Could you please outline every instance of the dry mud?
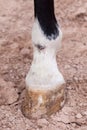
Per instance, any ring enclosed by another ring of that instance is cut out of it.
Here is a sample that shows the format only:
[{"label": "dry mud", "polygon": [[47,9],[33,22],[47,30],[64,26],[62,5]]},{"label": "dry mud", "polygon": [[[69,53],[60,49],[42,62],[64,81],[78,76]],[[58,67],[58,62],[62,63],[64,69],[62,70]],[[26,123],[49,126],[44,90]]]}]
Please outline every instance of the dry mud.
[{"label": "dry mud", "polygon": [[63,34],[62,49],[58,52],[57,59],[59,67],[65,78],[66,82],[67,100],[63,109],[59,112],[53,115],[49,119],[30,120],[26,118],[22,115],[20,107],[24,97],[25,87],[25,83],[24,81],[32,61],[32,57],[33,53],[32,52],[31,31],[34,18],[33,17],[33,0],[0,0],[0,130],[87,130],[87,0],[55,0],[55,6],[56,16],[61,26]]}]

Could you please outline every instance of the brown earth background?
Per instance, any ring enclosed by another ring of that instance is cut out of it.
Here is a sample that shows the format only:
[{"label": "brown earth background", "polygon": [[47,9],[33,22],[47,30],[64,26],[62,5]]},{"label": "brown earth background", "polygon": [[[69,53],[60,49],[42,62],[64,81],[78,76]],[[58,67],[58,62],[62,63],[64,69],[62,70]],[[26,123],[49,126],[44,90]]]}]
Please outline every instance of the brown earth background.
[{"label": "brown earth background", "polygon": [[57,19],[60,23],[63,34],[62,47],[57,56],[57,61],[60,69],[63,74],[66,81],[67,95],[67,100],[65,105],[61,111],[46,119],[30,120],[26,118],[22,115],[20,107],[24,97],[25,89],[25,79],[26,75],[29,70],[32,60],[33,52],[32,50],[31,31],[34,19],[33,10],[33,0],[0,0],[0,130],[87,130],[87,0],[55,0],[55,10]]}]

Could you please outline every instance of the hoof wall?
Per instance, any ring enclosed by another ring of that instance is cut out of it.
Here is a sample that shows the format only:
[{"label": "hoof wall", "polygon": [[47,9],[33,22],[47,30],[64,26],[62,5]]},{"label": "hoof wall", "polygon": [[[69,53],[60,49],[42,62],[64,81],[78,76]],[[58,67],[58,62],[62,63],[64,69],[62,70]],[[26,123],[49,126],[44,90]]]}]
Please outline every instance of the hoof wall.
[{"label": "hoof wall", "polygon": [[65,102],[65,89],[64,85],[61,86],[53,90],[44,91],[39,90],[35,91],[37,90],[26,90],[26,96],[22,104],[22,112],[24,115],[26,117],[30,119],[30,118],[35,119],[45,117],[50,116],[54,113],[55,113],[61,109]]}]

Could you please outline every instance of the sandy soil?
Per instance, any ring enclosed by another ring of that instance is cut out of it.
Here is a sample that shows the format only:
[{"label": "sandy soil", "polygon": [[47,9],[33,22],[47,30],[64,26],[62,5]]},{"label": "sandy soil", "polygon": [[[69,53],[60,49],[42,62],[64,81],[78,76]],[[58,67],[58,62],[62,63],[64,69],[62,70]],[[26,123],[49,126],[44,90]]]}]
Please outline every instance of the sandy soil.
[{"label": "sandy soil", "polygon": [[52,118],[35,120],[30,120],[26,118],[22,115],[20,107],[21,107],[21,103],[24,97],[25,88],[25,84],[24,80],[28,71],[32,61],[32,57],[31,32],[33,21],[33,0],[0,0],[0,130],[87,130],[87,0],[55,0],[56,14],[58,20],[59,20],[63,33],[62,49],[58,52],[57,59],[59,67],[64,76],[66,81],[67,99],[66,103],[62,110],[54,115],[50,116]]}]

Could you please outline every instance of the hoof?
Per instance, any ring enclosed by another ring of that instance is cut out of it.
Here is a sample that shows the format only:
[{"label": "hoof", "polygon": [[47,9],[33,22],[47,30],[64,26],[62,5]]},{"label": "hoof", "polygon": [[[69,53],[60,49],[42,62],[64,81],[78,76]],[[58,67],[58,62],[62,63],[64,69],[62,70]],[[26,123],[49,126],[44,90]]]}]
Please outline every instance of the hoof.
[{"label": "hoof", "polygon": [[26,96],[23,102],[22,103],[22,112],[24,116],[30,119],[30,118],[35,119],[46,117],[48,117],[52,115],[54,113],[58,112],[63,106],[65,102],[65,85],[63,85],[55,89],[46,91],[44,90],[26,90]]}]

